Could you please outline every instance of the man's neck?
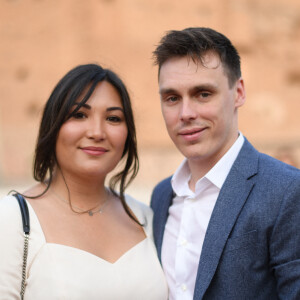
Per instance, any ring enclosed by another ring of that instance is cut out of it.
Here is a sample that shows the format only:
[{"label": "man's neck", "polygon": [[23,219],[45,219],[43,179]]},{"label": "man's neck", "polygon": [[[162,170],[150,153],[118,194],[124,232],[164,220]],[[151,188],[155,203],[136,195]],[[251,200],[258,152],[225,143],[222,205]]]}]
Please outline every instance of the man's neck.
[{"label": "man's neck", "polygon": [[198,180],[205,176],[226,154],[233,146],[236,143],[237,139],[235,139],[229,144],[227,149],[223,152],[218,155],[214,155],[210,157],[194,158],[187,159],[188,165],[191,173],[191,177],[189,183],[189,187],[194,193],[195,191],[195,186]]},{"label": "man's neck", "polygon": [[188,159],[188,162],[189,168],[191,172],[191,177],[189,183],[189,187],[194,193],[195,191],[195,186],[198,180],[205,176],[209,171],[217,162],[217,161],[214,163],[208,163],[207,161],[203,161],[198,159]]}]

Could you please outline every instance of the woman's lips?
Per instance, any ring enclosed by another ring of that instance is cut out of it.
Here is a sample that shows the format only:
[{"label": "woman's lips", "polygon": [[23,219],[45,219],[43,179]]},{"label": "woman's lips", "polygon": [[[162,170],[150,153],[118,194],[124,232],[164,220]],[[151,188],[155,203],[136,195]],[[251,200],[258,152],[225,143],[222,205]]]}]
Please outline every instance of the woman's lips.
[{"label": "woman's lips", "polygon": [[99,156],[104,154],[109,151],[105,148],[101,147],[84,147],[80,148],[80,149],[87,154],[95,156]]},{"label": "woman's lips", "polygon": [[184,140],[189,141],[194,141],[198,139],[202,134],[203,132],[206,128],[194,128],[192,129],[188,129],[182,130],[178,133]]}]

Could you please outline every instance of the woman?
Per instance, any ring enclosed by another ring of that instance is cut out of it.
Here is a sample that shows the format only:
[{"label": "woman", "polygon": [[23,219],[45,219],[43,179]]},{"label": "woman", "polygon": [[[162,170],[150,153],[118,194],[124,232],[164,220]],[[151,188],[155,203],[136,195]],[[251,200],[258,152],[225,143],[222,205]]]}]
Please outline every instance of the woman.
[{"label": "woman", "polygon": [[[138,168],[138,160],[133,116],[129,97],[125,86],[116,74],[97,65],[90,64],[76,67],[63,77],[53,91],[45,107],[42,119],[35,153],[34,170],[34,177],[39,183],[23,193],[29,207],[31,230],[27,265],[25,299],[115,299],[151,299],[155,300],[167,299],[167,288],[152,240],[151,222],[152,212],[149,208],[124,194],[125,188],[136,175]],[[22,277],[23,236],[21,216],[17,201],[14,196],[6,196],[0,202],[0,233],[2,240],[0,251],[0,291],[1,299],[20,299],[20,292]],[[123,169],[111,178],[109,188],[105,188],[105,181],[108,173],[115,169],[123,157]],[[119,193],[115,192],[119,185]]]}]

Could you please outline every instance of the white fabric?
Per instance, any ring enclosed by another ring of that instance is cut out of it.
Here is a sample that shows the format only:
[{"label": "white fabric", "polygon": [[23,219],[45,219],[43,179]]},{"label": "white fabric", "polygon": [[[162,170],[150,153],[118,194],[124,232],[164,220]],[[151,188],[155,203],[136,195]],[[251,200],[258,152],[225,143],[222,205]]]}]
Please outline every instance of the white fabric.
[{"label": "white fabric", "polygon": [[244,142],[244,138],[241,133],[233,145],[211,170],[203,177],[197,181],[194,193],[189,187],[189,183],[191,175],[186,158],[176,171],[172,178],[172,187],[176,195],[169,209],[169,214],[166,225],[162,245],[162,263],[168,284],[169,288],[169,300],[188,300],[193,299],[194,290],[200,256],[206,232],[210,218],[221,188]]},{"label": "white fabric", "polygon": [[[110,263],[88,252],[75,248],[57,244],[47,243],[36,215],[33,209],[28,202],[31,225],[31,234],[29,244],[29,250],[27,274],[27,285],[24,299],[34,300],[87,299],[91,300],[95,299],[114,300],[118,299],[133,300],[166,300],[168,296],[167,286],[164,275],[157,257],[152,235],[152,212],[149,207],[126,196],[127,203],[140,222],[146,223],[144,230],[147,237],[128,251],[114,263]],[[0,200],[0,234],[1,238],[0,255],[0,300],[20,299],[21,276],[24,236],[23,236],[20,210],[16,199],[12,196],[7,196]]]}]

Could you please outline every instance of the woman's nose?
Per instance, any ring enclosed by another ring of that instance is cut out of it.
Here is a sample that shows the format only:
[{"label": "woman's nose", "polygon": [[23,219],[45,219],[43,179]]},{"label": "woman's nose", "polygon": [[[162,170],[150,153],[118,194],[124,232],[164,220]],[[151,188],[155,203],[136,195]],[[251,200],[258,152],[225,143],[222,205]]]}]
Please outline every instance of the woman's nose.
[{"label": "woman's nose", "polygon": [[105,132],[105,128],[104,124],[102,124],[101,120],[97,119],[95,120],[90,120],[88,127],[87,134],[88,138],[93,139],[97,141],[104,140],[106,136]]}]

